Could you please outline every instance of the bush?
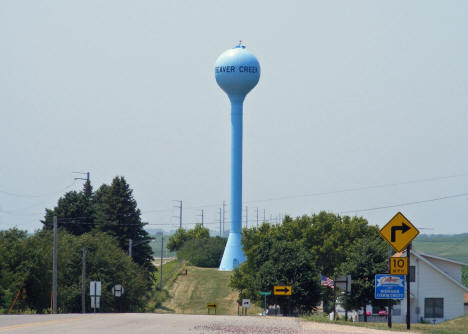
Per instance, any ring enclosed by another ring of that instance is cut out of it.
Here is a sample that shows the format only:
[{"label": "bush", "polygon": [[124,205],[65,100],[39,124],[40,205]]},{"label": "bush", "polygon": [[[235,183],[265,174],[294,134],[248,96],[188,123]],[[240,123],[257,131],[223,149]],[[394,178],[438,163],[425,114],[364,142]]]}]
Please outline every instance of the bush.
[{"label": "bush", "polygon": [[217,237],[210,237],[212,238],[195,239],[189,240],[185,242],[182,248],[177,252],[177,256],[179,260],[185,260],[195,266],[204,267],[214,268],[219,266],[224,250],[227,241],[225,238]]},{"label": "bush", "polygon": [[[121,250],[117,239],[101,232],[95,233],[91,232],[76,236],[59,229],[57,242],[58,250],[58,281],[59,285],[57,303],[58,309],[62,312],[81,312],[81,290],[82,248],[86,247],[87,251],[86,264],[87,280],[85,285],[87,290],[86,297],[86,308],[90,311],[89,281],[94,280],[102,281],[102,287],[101,310],[105,312],[126,311],[140,311],[144,309],[145,298],[152,285],[150,275],[145,269],[134,262]],[[0,231],[0,312],[7,312],[18,291],[22,292],[12,312],[29,312],[42,313],[49,312],[51,291],[52,248],[53,240],[52,231],[45,230],[37,232],[31,236],[27,236],[26,232],[13,229],[5,231]],[[122,284],[125,288],[125,294],[121,297],[113,297],[111,290],[115,284]]]}]

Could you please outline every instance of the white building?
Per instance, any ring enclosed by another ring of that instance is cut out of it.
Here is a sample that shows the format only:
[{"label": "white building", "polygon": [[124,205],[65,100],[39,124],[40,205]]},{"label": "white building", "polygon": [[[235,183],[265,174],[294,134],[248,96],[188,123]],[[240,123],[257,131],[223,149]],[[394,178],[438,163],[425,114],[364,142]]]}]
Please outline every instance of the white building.
[{"label": "white building", "polygon": [[467,315],[468,315],[468,293],[465,293],[464,296],[464,314]]},{"label": "white building", "polygon": [[[465,315],[464,295],[468,292],[468,288],[462,284],[462,273],[461,268],[468,264],[440,257],[422,253],[412,250],[410,258],[410,266],[411,322],[421,322],[421,320],[436,323],[454,318]],[[402,323],[406,322],[406,298],[393,307],[392,317],[392,321],[396,323]],[[399,256],[407,256],[405,252]]]}]

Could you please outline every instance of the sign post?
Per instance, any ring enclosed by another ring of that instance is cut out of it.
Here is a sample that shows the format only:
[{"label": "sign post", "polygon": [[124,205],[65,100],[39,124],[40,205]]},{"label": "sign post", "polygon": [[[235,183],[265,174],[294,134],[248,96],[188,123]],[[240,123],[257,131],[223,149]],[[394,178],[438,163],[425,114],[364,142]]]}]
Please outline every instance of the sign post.
[{"label": "sign post", "polygon": [[[291,286],[274,286],[274,295],[282,295],[291,296],[292,294],[292,290]],[[290,297],[288,297],[288,316],[290,313]],[[284,312],[283,313],[284,315]]]},{"label": "sign post", "polygon": [[400,275],[379,274],[375,276],[375,299],[388,299],[389,304],[388,313],[388,318],[387,320],[389,329],[392,327],[391,316],[391,299],[404,299],[405,287],[405,275]]},{"label": "sign post", "polygon": [[[345,275],[347,276],[342,276],[335,279],[334,282],[334,286],[342,289],[346,291],[344,292],[347,294],[351,292],[351,275]],[[346,307],[345,312],[345,321],[349,320],[348,319],[348,310]],[[336,300],[334,300],[334,310],[336,307]]]},{"label": "sign post", "polygon": [[271,295],[271,291],[266,292],[260,291],[260,295],[262,296],[263,294],[264,298],[264,315],[266,315],[267,307],[266,297]]},{"label": "sign post", "polygon": [[242,308],[245,314],[246,315],[247,315],[247,311],[251,304],[250,299],[242,299]]},{"label": "sign post", "polygon": [[[410,316],[411,311],[410,304],[410,272],[409,270],[406,276],[408,284],[407,285],[407,310],[406,314],[407,330],[410,330],[411,324],[411,314]],[[410,243],[407,248],[407,257],[408,267],[410,264],[410,253],[412,245]]]},{"label": "sign post", "polygon": [[91,281],[90,284],[91,307],[92,308],[94,309],[94,313],[96,313],[96,308],[100,308],[101,285],[101,281]]},{"label": "sign post", "polygon": [[405,291],[405,275],[377,274],[375,277],[375,299],[404,299]]},{"label": "sign post", "polygon": [[[378,232],[382,237],[395,251],[400,252],[407,248],[406,266],[407,296],[406,318],[407,328],[409,331],[411,326],[410,290],[410,272],[408,268],[410,268],[410,262],[411,242],[419,233],[419,231],[400,211]],[[390,260],[390,273],[400,271],[404,272],[405,266],[403,262],[395,260],[395,267],[392,269],[392,257]]]},{"label": "sign post", "polygon": [[216,314],[217,308],[217,304],[215,303],[209,303],[207,304],[208,314],[210,314],[210,309],[214,309],[215,311],[215,316]]}]

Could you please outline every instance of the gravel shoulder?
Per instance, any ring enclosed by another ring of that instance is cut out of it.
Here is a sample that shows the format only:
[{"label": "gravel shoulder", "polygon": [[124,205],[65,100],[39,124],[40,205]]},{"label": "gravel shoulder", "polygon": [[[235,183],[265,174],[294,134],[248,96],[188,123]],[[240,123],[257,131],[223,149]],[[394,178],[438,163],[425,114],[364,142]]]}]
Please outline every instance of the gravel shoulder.
[{"label": "gravel shoulder", "polygon": [[360,327],[354,326],[340,325],[327,323],[323,323],[310,321],[301,321],[302,331],[303,334],[335,334],[339,333],[358,334],[382,334],[386,333],[401,334],[408,332],[393,331],[387,330],[382,330]]}]

